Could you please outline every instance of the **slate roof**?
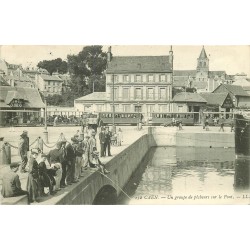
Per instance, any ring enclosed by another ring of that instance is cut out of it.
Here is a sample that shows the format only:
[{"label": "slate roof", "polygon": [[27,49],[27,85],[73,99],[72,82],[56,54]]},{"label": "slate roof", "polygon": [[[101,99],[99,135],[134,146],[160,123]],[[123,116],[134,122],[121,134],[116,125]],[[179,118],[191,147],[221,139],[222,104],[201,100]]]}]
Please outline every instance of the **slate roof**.
[{"label": "slate roof", "polygon": [[240,86],[236,85],[224,84],[222,84],[218,86],[213,92],[214,93],[216,93],[217,89],[223,87],[230,93],[236,96],[249,96],[245,90]]},{"label": "slate roof", "polygon": [[169,56],[125,56],[123,57],[113,57],[107,68],[106,73],[163,73],[172,72],[171,65],[169,62]]},{"label": "slate roof", "polygon": [[188,76],[186,77],[190,76],[195,77],[196,75],[196,70],[174,70],[173,75],[173,77],[184,76]]},{"label": "slate roof", "polygon": [[196,93],[185,92],[181,92],[174,96],[173,101],[176,102],[188,102],[195,103],[193,102],[198,103],[207,103],[207,101],[202,97],[198,94]]},{"label": "slate roof", "polygon": [[207,105],[219,105],[219,106],[223,105],[224,102],[228,94],[228,93],[224,92],[226,93],[201,93],[200,96],[204,98],[207,102]]},{"label": "slate roof", "polygon": [[84,96],[74,100],[77,101],[106,101],[106,92],[95,92]]},{"label": "slate roof", "polygon": [[51,75],[46,75],[42,74],[40,75],[43,80],[48,81],[62,81],[60,82],[64,81],[58,77],[59,76]]},{"label": "slate roof", "polygon": [[1,107],[9,107],[9,105],[8,105],[14,97],[19,98],[17,99],[22,99],[26,100],[24,107],[35,108],[43,108],[44,106],[44,104],[39,93],[37,89],[31,88],[14,87],[6,86],[1,86],[0,89],[0,97]]}]

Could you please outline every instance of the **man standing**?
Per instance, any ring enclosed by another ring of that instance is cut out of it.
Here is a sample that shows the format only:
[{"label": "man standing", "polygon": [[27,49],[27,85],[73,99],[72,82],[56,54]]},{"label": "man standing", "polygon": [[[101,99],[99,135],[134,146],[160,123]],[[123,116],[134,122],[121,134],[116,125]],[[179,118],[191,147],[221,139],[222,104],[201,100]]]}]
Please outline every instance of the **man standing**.
[{"label": "man standing", "polygon": [[24,130],[23,133],[25,137],[24,137],[27,148],[27,151],[29,151],[29,142],[28,131]]},{"label": "man standing", "polygon": [[108,125],[106,128],[105,135],[105,144],[104,148],[105,152],[108,151],[107,154],[108,152],[108,156],[112,156],[110,150],[111,144],[111,140],[112,134],[109,130],[109,129]]},{"label": "man standing", "polygon": [[15,162],[10,164],[10,171],[9,171],[3,175],[2,182],[2,188],[1,192],[3,197],[5,198],[10,197],[14,197],[24,195],[28,195],[28,192],[23,190],[22,191],[20,180],[18,174],[15,172],[17,172],[20,164]]},{"label": "man standing", "polygon": [[18,147],[18,151],[21,158],[20,171],[20,172],[25,173],[23,172],[27,172],[25,169],[26,166],[28,161],[27,153],[28,151],[27,142],[25,138],[25,134],[24,133],[20,135],[20,139]]},{"label": "man standing", "polygon": [[[65,145],[65,150],[66,156],[65,156],[67,168],[66,166],[66,183],[67,185],[71,185],[74,181],[75,167],[75,152],[73,147],[71,143],[68,142],[66,146]],[[75,140],[74,136],[72,139],[71,137],[72,144],[74,139]]]},{"label": "man standing", "polygon": [[101,153],[101,157],[103,157],[107,154],[105,154],[106,152],[104,151],[105,139],[105,130],[102,126],[101,128],[101,132],[99,134],[100,146],[101,150],[100,148]]}]

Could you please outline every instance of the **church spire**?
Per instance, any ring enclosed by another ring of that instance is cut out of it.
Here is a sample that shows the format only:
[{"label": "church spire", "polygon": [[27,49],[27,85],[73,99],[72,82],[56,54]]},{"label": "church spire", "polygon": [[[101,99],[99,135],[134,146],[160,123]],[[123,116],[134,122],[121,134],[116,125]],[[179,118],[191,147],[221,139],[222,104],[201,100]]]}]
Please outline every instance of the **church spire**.
[{"label": "church spire", "polygon": [[200,59],[207,59],[208,58],[205,50],[204,45],[203,45],[199,58]]}]

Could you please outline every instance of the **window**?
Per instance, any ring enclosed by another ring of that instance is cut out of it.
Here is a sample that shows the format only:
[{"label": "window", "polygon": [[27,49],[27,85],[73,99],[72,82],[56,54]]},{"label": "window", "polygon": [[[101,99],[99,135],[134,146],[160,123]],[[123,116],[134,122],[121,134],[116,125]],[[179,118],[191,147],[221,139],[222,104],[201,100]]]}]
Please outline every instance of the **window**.
[{"label": "window", "polygon": [[164,75],[160,75],[160,82],[165,82],[166,80],[166,76]]},{"label": "window", "polygon": [[142,82],[142,76],[140,75],[136,75],[135,80],[137,82]]},{"label": "window", "polygon": [[118,75],[114,75],[114,82],[117,83],[118,81]]},{"label": "window", "polygon": [[147,114],[148,116],[152,116],[152,114],[154,111],[155,105],[147,105]]},{"label": "window", "polygon": [[[159,112],[167,112],[168,110],[168,106],[166,105],[159,105]],[[165,115],[164,118],[166,118]]]},{"label": "window", "polygon": [[166,89],[164,88],[160,88],[160,94],[159,98],[162,100],[165,100],[166,98]]},{"label": "window", "polygon": [[[118,88],[114,88],[114,98],[115,100],[118,99]],[[113,99],[113,88],[111,88],[111,99]]]},{"label": "window", "polygon": [[154,98],[154,89],[152,88],[148,88],[147,91],[147,98],[151,100],[155,99]]},{"label": "window", "polygon": [[123,88],[123,99],[129,99],[129,88]]},{"label": "window", "polygon": [[153,82],[154,79],[153,75],[149,75],[148,78],[148,80],[149,82]]},{"label": "window", "polygon": [[135,88],[135,99],[142,99],[142,89],[140,88]]},{"label": "window", "polygon": [[168,83],[171,82],[171,74],[167,74],[167,81]]},{"label": "window", "polygon": [[130,105],[123,105],[123,112],[130,112]]},{"label": "window", "polygon": [[96,105],[97,112],[102,112],[103,110],[103,105],[101,104],[97,104],[99,105]]},{"label": "window", "polygon": [[183,112],[183,106],[178,106],[178,112]]},{"label": "window", "polygon": [[124,75],[123,78],[124,83],[125,82],[129,82],[129,75]]},{"label": "window", "polygon": [[[114,105],[115,112],[119,111],[119,105],[117,104]],[[113,105],[111,103],[111,111],[113,111]],[[112,117],[112,113],[111,116],[109,117]]]}]

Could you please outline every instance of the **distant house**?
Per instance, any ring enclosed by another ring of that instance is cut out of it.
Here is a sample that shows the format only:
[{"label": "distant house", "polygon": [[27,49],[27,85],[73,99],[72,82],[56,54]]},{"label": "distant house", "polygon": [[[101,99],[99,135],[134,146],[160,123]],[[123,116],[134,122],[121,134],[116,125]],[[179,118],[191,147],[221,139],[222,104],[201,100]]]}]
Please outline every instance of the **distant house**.
[{"label": "distant house", "polygon": [[207,101],[206,106],[206,111],[219,112],[223,111],[228,112],[233,111],[231,110],[235,107],[233,101],[233,100],[230,94],[225,92],[221,92],[223,93],[202,93],[199,95]]},{"label": "distant house", "polygon": [[241,86],[250,96],[250,79],[246,78],[242,78],[237,80],[232,84],[234,85],[236,85]]},{"label": "distant house", "polygon": [[16,124],[20,124],[32,122],[33,120],[38,119],[41,115],[42,109],[44,108],[44,104],[39,93],[37,89],[29,88],[16,87],[6,86],[0,86],[0,124],[5,125],[9,123],[11,118],[13,118]]},{"label": "distant house", "polygon": [[40,74],[42,75],[36,75],[36,82],[38,90],[42,92],[45,96],[52,95],[56,95],[54,94],[60,95],[62,94],[63,86],[63,81],[61,78],[60,79],[56,73],[52,75]]},{"label": "distant house", "polygon": [[213,92],[214,93],[229,93],[233,101],[235,107],[241,109],[249,109],[250,107],[250,95],[244,90],[242,86],[225,84],[222,84],[216,88]]},{"label": "distant house", "polygon": [[10,72],[10,74],[5,77],[5,79],[7,82],[9,86],[14,87],[33,88],[35,88],[35,82],[30,78],[26,75],[23,74],[22,70],[18,68],[17,70],[14,70]]},{"label": "distant house", "polygon": [[90,94],[79,98],[74,100],[74,106],[76,110],[87,112],[102,112],[107,110],[107,106],[109,105],[107,101],[106,92],[94,92]]},{"label": "distant house", "polygon": [[174,105],[173,111],[176,112],[197,112],[197,114],[195,116],[195,122],[199,122],[199,117],[200,117],[198,113],[202,112],[207,102],[204,98],[197,93],[182,92],[177,94],[176,94],[173,99]]}]

